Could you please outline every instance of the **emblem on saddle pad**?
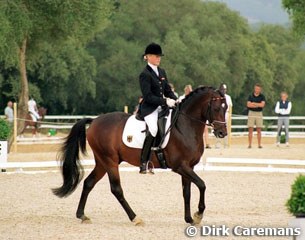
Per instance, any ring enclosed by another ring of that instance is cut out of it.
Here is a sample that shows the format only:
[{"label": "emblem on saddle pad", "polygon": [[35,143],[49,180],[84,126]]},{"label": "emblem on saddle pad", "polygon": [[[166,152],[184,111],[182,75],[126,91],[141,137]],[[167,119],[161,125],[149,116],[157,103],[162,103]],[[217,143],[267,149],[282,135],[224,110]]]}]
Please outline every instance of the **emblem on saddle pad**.
[{"label": "emblem on saddle pad", "polygon": [[131,141],[132,143],[133,137],[132,135],[128,135],[127,137],[127,141],[130,143]]}]

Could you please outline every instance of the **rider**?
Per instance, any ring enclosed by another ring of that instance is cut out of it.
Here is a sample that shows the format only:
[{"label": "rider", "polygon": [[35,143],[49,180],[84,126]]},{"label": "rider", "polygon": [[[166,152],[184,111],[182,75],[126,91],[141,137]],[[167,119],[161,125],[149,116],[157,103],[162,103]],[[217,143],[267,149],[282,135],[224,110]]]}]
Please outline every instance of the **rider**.
[{"label": "rider", "polygon": [[34,122],[37,122],[38,119],[40,119],[36,102],[33,98],[33,96],[31,96],[29,101],[28,102],[28,110]]},{"label": "rider", "polygon": [[[174,107],[176,102],[177,98],[173,92],[168,82],[165,70],[159,67],[161,59],[161,56],[163,56],[161,46],[155,43],[152,43],[147,46],[143,55],[145,61],[147,61],[147,65],[141,73],[139,77],[140,87],[142,92],[143,98],[141,105],[141,114],[145,121],[148,126],[148,131],[144,143],[141,155],[140,173],[145,174],[146,172],[146,165],[149,160],[151,151],[151,147],[153,143],[158,131],[158,127],[157,123],[158,119],[158,113],[162,111],[162,108],[170,107]],[[161,164],[161,168],[166,168],[165,163]]]}]

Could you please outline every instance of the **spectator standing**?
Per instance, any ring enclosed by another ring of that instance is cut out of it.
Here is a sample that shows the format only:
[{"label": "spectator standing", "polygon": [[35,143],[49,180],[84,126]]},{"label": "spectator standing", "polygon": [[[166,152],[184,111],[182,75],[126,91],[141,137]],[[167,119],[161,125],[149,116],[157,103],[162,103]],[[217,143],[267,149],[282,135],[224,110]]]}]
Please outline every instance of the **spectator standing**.
[{"label": "spectator standing", "polygon": [[[225,114],[225,119],[227,127],[229,126],[229,127],[231,126],[228,121],[230,120],[230,113],[232,113],[232,109],[233,105],[231,97],[227,93],[227,85],[223,83],[222,83],[219,88],[220,92],[225,96],[227,105],[227,110]],[[226,136],[224,139],[224,146],[225,148],[228,144],[228,137],[230,137],[231,136]],[[217,142],[216,144],[216,148],[219,148],[220,141],[220,139],[218,139],[219,141],[219,145]],[[231,133],[231,129],[227,129],[229,130],[228,133],[229,134]]]},{"label": "spectator standing", "polygon": [[230,96],[230,95],[227,94],[227,85],[223,83],[222,83],[219,88],[219,89],[224,96],[225,96],[227,105],[228,106],[225,117],[227,123],[227,120],[228,122],[230,108],[234,107],[233,106],[232,100]]},{"label": "spectator standing", "polygon": [[208,144],[209,139],[208,138],[209,132],[209,128],[207,124],[205,125],[204,134],[203,133],[205,148],[207,149],[211,149],[211,147],[209,143]]},{"label": "spectator standing", "polygon": [[257,133],[258,147],[262,149],[261,140],[261,130],[263,126],[263,109],[265,106],[265,96],[260,92],[262,92],[262,88],[260,84],[255,84],[254,88],[254,92],[248,97],[247,105],[248,111],[248,127],[249,131],[248,136],[248,141],[249,143],[248,148],[252,148],[252,144],[253,132],[254,126],[256,126]]},{"label": "spectator standing", "polygon": [[14,116],[13,108],[13,104],[12,101],[9,101],[7,104],[7,106],[4,111],[6,120],[11,124],[13,124]]},{"label": "spectator standing", "polygon": [[177,98],[178,98],[178,94],[175,90],[175,88],[173,84],[171,83],[169,83],[170,86],[172,91]]},{"label": "spectator standing", "polygon": [[275,112],[276,113],[278,114],[278,119],[277,138],[277,146],[280,146],[280,140],[281,136],[282,126],[284,126],[285,132],[285,141],[287,148],[289,145],[289,118],[292,106],[292,104],[289,100],[288,102],[288,96],[287,92],[282,92],[281,95],[281,100],[276,103]]},{"label": "spectator standing", "polygon": [[189,85],[185,85],[184,90],[184,94],[179,97],[178,100],[180,102],[188,95],[192,92],[192,85],[188,84]]}]

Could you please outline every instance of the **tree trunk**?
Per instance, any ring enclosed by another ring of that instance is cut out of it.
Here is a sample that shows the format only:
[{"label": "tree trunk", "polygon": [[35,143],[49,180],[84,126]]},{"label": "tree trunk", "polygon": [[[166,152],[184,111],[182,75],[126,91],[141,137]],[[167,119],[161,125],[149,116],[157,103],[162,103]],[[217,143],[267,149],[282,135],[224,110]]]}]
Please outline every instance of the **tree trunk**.
[{"label": "tree trunk", "polygon": [[[21,81],[21,89],[19,97],[18,110],[18,118],[21,119],[25,119],[28,112],[28,108],[29,92],[28,82],[26,70],[26,53],[27,39],[25,38],[22,43],[22,45],[20,49],[19,50],[19,66]],[[20,120],[18,120],[17,125],[17,135],[19,135],[24,127],[24,121]]]}]

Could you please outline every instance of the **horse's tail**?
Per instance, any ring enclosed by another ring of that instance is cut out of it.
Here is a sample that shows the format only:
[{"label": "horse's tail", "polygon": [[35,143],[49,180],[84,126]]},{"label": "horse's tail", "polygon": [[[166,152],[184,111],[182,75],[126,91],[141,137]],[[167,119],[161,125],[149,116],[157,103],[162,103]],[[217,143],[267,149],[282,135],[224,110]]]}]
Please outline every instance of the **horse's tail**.
[{"label": "horse's tail", "polygon": [[83,178],[83,168],[80,162],[79,155],[79,149],[84,155],[86,152],[86,124],[89,124],[94,120],[90,118],[84,118],[76,123],[72,128],[63,145],[61,151],[59,158],[62,163],[61,170],[63,178],[63,184],[61,187],[53,189],[52,190],[55,195],[59,197],[66,197],[72,193],[76,188],[78,184]]}]

